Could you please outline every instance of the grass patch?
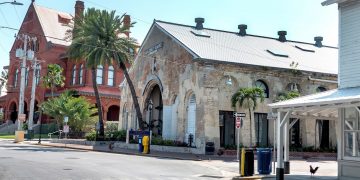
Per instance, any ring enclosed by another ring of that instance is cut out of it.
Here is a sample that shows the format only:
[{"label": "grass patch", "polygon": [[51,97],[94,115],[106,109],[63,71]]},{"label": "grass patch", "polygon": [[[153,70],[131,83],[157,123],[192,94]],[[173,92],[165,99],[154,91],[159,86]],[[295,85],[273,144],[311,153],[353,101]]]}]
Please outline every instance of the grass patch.
[{"label": "grass patch", "polygon": [[0,139],[15,139],[15,135],[0,135]]}]

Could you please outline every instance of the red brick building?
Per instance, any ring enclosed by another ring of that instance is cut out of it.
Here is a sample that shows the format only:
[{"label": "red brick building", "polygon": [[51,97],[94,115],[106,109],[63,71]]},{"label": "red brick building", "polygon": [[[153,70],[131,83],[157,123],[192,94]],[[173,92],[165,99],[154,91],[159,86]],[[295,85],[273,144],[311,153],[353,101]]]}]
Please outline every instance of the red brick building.
[{"label": "red brick building", "polygon": [[[35,55],[37,59],[42,61],[40,65],[40,76],[37,77],[35,111],[38,109],[36,105],[43,102],[46,98],[50,97],[50,90],[43,87],[41,77],[47,73],[47,68],[48,64],[59,64],[64,70],[64,75],[66,78],[65,87],[56,89],[55,95],[58,95],[66,89],[73,89],[78,91],[80,96],[85,96],[91,103],[95,104],[95,100],[91,76],[91,70],[85,68],[85,62],[75,64],[66,57],[66,51],[71,42],[64,40],[66,36],[66,31],[70,29],[68,25],[72,23],[73,16],[67,13],[62,12],[44,7],[39,6],[33,2],[29,7],[26,15],[19,30],[18,34],[26,34],[37,39],[37,43],[28,43],[28,47],[35,51]],[[124,77],[121,70],[116,66],[99,66],[97,73],[98,86],[102,104],[104,121],[118,121],[119,115],[120,94],[119,85]],[[10,60],[8,68],[9,76],[7,87],[8,92],[7,95],[0,97],[0,108],[4,108],[5,120],[15,121],[17,117],[19,99],[20,79],[21,75],[20,70],[21,60],[15,56],[16,49],[23,47],[23,41],[16,39],[10,52]],[[27,62],[27,66],[24,110],[27,115],[30,108],[30,100],[33,69],[31,67],[31,62]],[[76,15],[83,13],[84,5],[83,1],[76,1],[75,10]],[[130,24],[130,17],[126,15],[124,22]],[[34,118],[34,124],[38,120]]]}]

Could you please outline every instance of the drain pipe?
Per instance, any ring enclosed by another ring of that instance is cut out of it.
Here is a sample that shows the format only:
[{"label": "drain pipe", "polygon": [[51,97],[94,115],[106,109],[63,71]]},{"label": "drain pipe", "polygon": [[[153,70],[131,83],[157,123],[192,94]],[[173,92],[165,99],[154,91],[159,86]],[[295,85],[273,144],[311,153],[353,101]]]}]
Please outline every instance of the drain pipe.
[{"label": "drain pipe", "polygon": [[310,76],[307,78],[312,81],[316,81],[330,83],[337,84],[338,82],[333,80],[329,80],[321,79],[313,78]]}]

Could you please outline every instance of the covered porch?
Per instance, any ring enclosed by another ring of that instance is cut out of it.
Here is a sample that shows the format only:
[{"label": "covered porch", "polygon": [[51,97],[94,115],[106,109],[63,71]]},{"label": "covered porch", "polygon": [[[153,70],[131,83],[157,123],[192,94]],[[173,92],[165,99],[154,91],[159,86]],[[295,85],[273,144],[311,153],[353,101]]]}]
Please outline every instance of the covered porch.
[{"label": "covered porch", "polygon": [[[276,179],[284,179],[284,174],[290,173],[289,150],[289,129],[290,125],[289,120],[290,117],[313,117],[310,119],[331,119],[336,121],[337,148],[338,150],[337,158],[338,162],[338,173],[339,179],[359,179],[360,177],[360,127],[360,87],[352,88],[337,89],[316,94],[297,98],[272,104],[269,105],[273,112],[277,114],[276,126],[277,156]],[[303,168],[309,169],[309,165]]]}]

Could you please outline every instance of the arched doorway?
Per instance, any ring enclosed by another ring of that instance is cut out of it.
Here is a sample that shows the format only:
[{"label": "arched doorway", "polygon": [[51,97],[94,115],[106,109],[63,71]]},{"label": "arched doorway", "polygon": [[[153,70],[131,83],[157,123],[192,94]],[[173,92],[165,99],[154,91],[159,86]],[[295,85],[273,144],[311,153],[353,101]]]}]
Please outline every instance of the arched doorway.
[{"label": "arched doorway", "polygon": [[153,130],[152,131],[154,135],[162,136],[163,126],[163,105],[161,91],[159,85],[155,85],[152,89],[148,96],[146,100],[146,120],[149,125],[149,130]]},{"label": "arched doorway", "polygon": [[9,107],[10,120],[11,120],[14,124],[17,119],[18,114],[17,110],[17,106],[15,102],[12,102]]},{"label": "arched doorway", "polygon": [[107,121],[119,121],[119,117],[120,107],[116,105],[113,105],[108,108],[107,117]]},{"label": "arched doorway", "polygon": [[[191,142],[191,146],[195,146],[195,142],[196,124],[196,98],[195,94],[192,94],[189,99],[187,109],[187,124],[185,142],[186,142],[190,144]],[[188,137],[192,137],[192,142],[189,141],[190,138]]]}]

